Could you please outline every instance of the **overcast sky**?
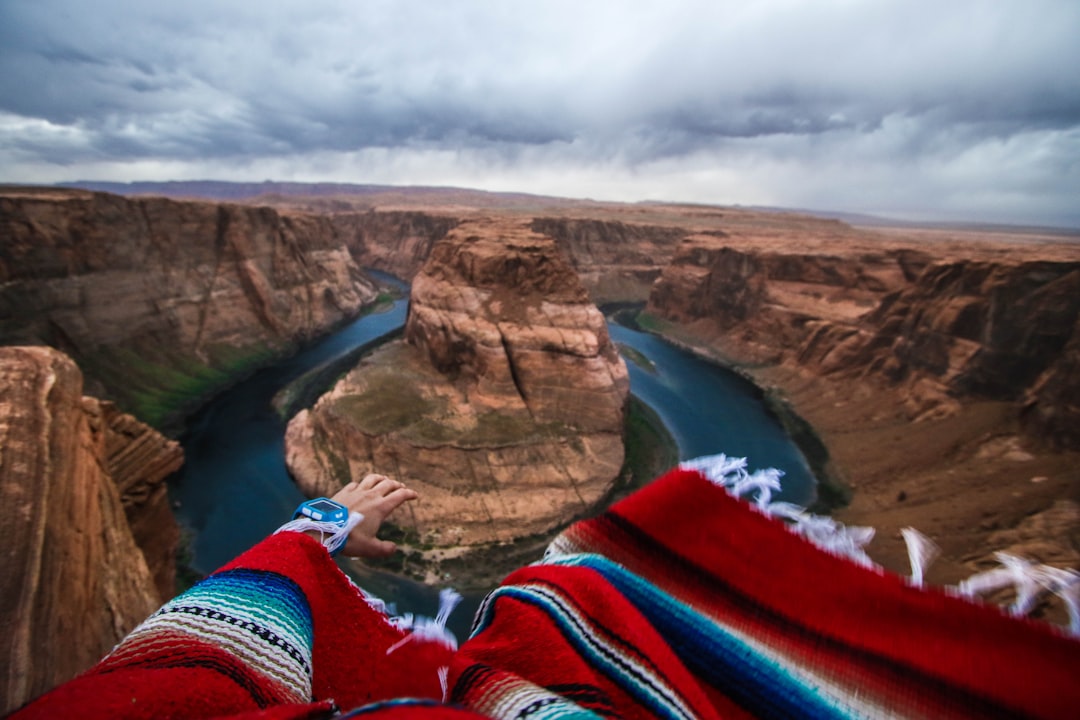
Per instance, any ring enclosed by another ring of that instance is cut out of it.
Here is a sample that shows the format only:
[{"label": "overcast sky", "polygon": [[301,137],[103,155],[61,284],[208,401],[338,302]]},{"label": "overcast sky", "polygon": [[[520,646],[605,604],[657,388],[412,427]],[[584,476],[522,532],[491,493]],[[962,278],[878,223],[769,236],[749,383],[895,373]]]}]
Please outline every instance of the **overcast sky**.
[{"label": "overcast sky", "polygon": [[0,0],[0,182],[191,179],[332,181],[460,186],[629,201],[651,199],[844,210],[906,218],[972,220],[1080,226],[1080,0],[726,0],[469,2],[386,0],[179,0]]}]

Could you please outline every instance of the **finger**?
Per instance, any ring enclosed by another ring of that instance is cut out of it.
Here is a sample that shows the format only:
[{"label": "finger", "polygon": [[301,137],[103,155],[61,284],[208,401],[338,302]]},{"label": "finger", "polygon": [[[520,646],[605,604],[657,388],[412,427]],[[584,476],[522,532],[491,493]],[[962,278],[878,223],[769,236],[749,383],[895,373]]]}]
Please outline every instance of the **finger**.
[{"label": "finger", "polygon": [[373,542],[372,551],[378,556],[388,556],[394,554],[398,548],[395,542],[375,538]]},{"label": "finger", "polygon": [[387,479],[375,487],[374,490],[383,494],[388,495],[397,490],[405,488],[405,484],[399,481]]},{"label": "finger", "polygon": [[383,512],[384,516],[388,515],[400,506],[406,502],[418,499],[419,495],[416,491],[405,487],[399,487],[382,498],[379,504],[379,509]]},{"label": "finger", "polygon": [[389,479],[385,476],[380,474],[372,473],[367,475],[360,481],[359,486],[362,489],[371,489],[381,482]]}]

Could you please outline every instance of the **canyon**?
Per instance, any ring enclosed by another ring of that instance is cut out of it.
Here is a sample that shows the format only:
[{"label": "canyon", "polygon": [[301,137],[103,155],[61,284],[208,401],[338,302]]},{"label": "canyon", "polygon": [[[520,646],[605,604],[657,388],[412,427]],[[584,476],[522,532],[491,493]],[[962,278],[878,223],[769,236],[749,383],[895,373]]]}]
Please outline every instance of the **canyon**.
[{"label": "canyon", "polygon": [[411,303],[403,341],[390,344],[367,357],[309,410],[302,411],[290,422],[286,438],[287,463],[306,494],[330,496],[346,482],[371,472],[388,472],[421,494],[396,525],[437,556],[547,532],[588,511],[610,490],[623,464],[622,427],[629,386],[627,368],[607,333],[606,322],[553,240],[534,232],[522,221],[464,221],[433,247],[425,264],[412,280]]},{"label": "canyon", "polygon": [[282,214],[270,208],[210,203],[178,202],[164,198],[128,198],[77,191],[53,191],[30,188],[0,192],[0,337],[5,344],[48,345],[71,355],[85,374],[90,393],[111,398],[154,426],[166,426],[181,419],[211,393],[229,384],[236,376],[292,352],[299,344],[354,316],[378,294],[331,225],[319,216]]},{"label": "canyon", "polygon": [[[0,430],[0,493],[22,511],[8,520],[15,542],[5,556],[4,636],[9,638],[5,708],[79,671],[171,592],[177,532],[166,501],[164,479],[180,461],[178,448],[161,433],[177,435],[186,416],[212,393],[372,307],[380,292],[361,268],[379,268],[413,283],[413,306],[405,338],[370,355],[289,428],[289,462],[299,483],[310,493],[329,492],[347,476],[371,469],[402,477],[432,500],[409,521],[417,548],[506,542],[564,521],[603,495],[623,460],[620,427],[626,380],[595,303],[638,303],[638,324],[755,380],[776,410],[800,421],[818,441],[811,462],[834,490],[831,513],[844,522],[879,528],[869,554],[891,571],[908,572],[900,527],[915,526],[940,544],[943,553],[927,579],[949,584],[993,563],[994,551],[1010,551],[1052,565],[1080,568],[1080,238],[1043,230],[855,226],[798,213],[655,203],[621,204],[443,191],[260,197],[239,202],[136,197],[50,188],[1,188],[0,193],[0,345]],[[65,651],[56,645],[78,620],[90,629]],[[450,468],[472,495],[434,481]]]}]

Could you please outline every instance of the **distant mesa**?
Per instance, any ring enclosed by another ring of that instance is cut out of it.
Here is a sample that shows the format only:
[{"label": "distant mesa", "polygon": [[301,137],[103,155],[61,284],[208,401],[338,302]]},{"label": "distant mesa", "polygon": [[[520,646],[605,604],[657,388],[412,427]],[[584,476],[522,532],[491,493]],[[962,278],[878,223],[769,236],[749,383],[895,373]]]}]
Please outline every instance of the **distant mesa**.
[{"label": "distant mesa", "polygon": [[309,411],[303,411],[290,422],[286,439],[288,464],[302,489],[310,495],[330,494],[350,479],[375,471],[390,473],[420,492],[422,499],[411,505],[407,524],[422,546],[439,548],[480,545],[547,531],[589,509],[608,492],[623,463],[622,426],[629,385],[627,369],[608,333],[605,320],[554,240],[517,221],[477,220],[461,224],[435,245],[428,260],[414,280],[405,337],[367,357]]}]

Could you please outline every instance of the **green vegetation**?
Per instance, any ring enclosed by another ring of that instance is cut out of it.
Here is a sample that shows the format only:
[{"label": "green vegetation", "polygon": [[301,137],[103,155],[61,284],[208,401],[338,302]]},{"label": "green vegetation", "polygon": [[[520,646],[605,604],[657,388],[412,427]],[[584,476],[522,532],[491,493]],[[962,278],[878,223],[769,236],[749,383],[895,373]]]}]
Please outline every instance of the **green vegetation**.
[{"label": "green vegetation", "polygon": [[675,330],[676,326],[671,322],[649,314],[644,312],[639,312],[634,317],[634,322],[641,331],[654,333],[658,334],[671,333]]},{"label": "green vegetation", "polygon": [[441,410],[438,403],[425,399],[408,377],[393,372],[392,368],[374,368],[369,387],[363,394],[340,397],[335,403],[334,410],[367,434],[378,435],[401,430],[416,423],[422,418]]},{"label": "green vegetation", "polygon": [[616,343],[621,355],[647,373],[655,375],[657,371],[655,364],[646,356],[635,348],[624,343]]},{"label": "green vegetation", "polygon": [[278,357],[280,350],[262,344],[240,347],[221,345],[211,346],[206,349],[208,364],[193,356],[170,351],[161,345],[149,341],[136,347],[103,346],[95,353],[80,357],[80,365],[88,377],[99,381],[106,387],[121,408],[154,427],[164,428],[177,422],[207,397],[231,384],[244,375]]},{"label": "green vegetation", "polygon": [[622,469],[610,495],[604,502],[605,506],[627,495],[651,481],[678,463],[678,446],[661,419],[647,404],[631,394],[624,422],[624,437],[625,457]]},{"label": "green vegetation", "polygon": [[321,395],[329,390],[345,375],[358,364],[361,358],[379,347],[402,336],[404,332],[403,327],[353,349],[341,357],[326,363],[310,370],[288,384],[274,396],[273,405],[279,416],[286,422],[302,409],[312,406]]}]

